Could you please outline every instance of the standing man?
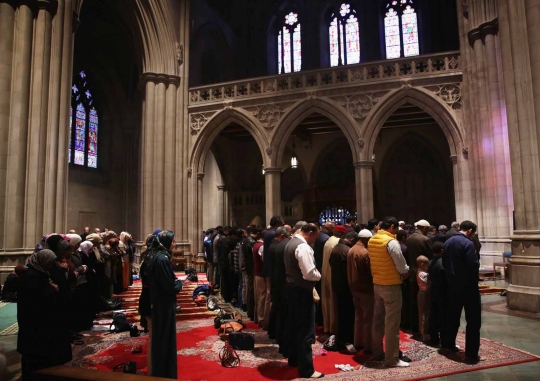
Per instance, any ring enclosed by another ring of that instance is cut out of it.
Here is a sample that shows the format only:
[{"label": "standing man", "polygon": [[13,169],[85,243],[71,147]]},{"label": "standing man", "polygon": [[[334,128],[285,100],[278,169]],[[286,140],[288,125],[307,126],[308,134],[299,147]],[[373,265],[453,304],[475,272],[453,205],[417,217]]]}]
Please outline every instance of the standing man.
[{"label": "standing man", "polygon": [[448,304],[447,315],[447,330],[441,339],[442,353],[457,352],[461,349],[455,345],[457,333],[459,329],[462,310],[465,309],[466,324],[466,338],[465,359],[471,363],[476,363],[481,360],[478,355],[480,344],[481,312],[481,303],[478,285],[479,267],[480,265],[472,239],[476,233],[477,227],[472,221],[463,221],[460,225],[460,231],[445,242],[442,260],[447,282],[447,300]]},{"label": "standing man", "polygon": [[279,227],[284,225],[284,221],[282,216],[273,216],[270,221],[270,228],[266,232],[263,238],[263,273],[265,278],[266,292],[264,308],[264,322],[262,327],[264,330],[268,330],[269,326],[271,306],[272,304],[271,294],[270,290],[271,286],[270,278],[272,272],[273,262],[264,260],[267,256],[270,245],[276,234],[276,229]]},{"label": "standing man", "polygon": [[354,345],[357,350],[364,349],[364,354],[372,354],[371,346],[372,336],[372,327],[374,300],[373,289],[373,280],[371,270],[369,254],[367,249],[369,240],[372,236],[371,231],[364,229],[359,232],[359,239],[353,247],[349,251],[347,255],[347,278],[353,298],[355,310],[354,341]]},{"label": "standing man", "polygon": [[354,217],[347,217],[345,221],[346,221],[344,226],[347,230],[347,233],[352,232],[355,230],[356,224]]},{"label": "standing man", "polygon": [[340,238],[346,233],[346,228],[341,225],[337,225],[333,231],[334,236],[328,239],[324,246],[323,253],[322,276],[321,290],[322,289],[321,299],[323,315],[324,331],[336,335],[338,326],[337,307],[337,302],[334,294],[332,290],[332,274],[329,261],[331,253],[334,248],[339,242]]},{"label": "standing man", "polygon": [[264,307],[266,296],[266,287],[263,266],[263,247],[264,243],[261,235],[253,247],[252,254],[254,266],[254,295],[255,301],[254,322],[262,328],[264,319]]},{"label": "standing man", "polygon": [[213,257],[213,270],[210,275],[212,277],[209,280],[210,283],[214,283],[214,288],[219,288],[220,282],[218,267],[218,255],[219,257],[218,243],[221,238],[223,234],[223,226],[218,226],[215,230],[211,237]]},{"label": "standing man", "polygon": [[286,291],[289,313],[289,330],[290,348],[288,360],[289,366],[298,367],[300,378],[323,378],[323,374],[315,371],[313,366],[312,345],[315,336],[314,323],[314,311],[313,290],[317,282],[322,278],[315,265],[314,252],[310,245],[314,244],[319,233],[318,227],[313,224],[306,224],[287,245],[284,258],[287,284]]},{"label": "standing man", "polygon": [[433,243],[438,242],[440,242],[444,244],[446,237],[445,235],[447,231],[447,227],[445,225],[441,225],[438,227],[438,231],[434,238]]},{"label": "standing man", "polygon": [[344,236],[334,248],[331,253],[329,261],[332,275],[332,290],[336,297],[336,303],[338,310],[338,328],[336,335],[338,347],[344,347],[354,342],[354,309],[353,298],[349,287],[347,275],[347,255],[352,246],[358,239],[358,234],[353,231],[345,234]]},{"label": "standing man", "polygon": [[[322,269],[324,248],[326,241],[332,236],[335,225],[333,222],[326,222],[323,226],[316,241],[314,245],[314,253],[317,270],[322,274]],[[315,320],[317,325],[323,325],[322,303],[317,303],[316,307],[316,311]],[[317,282],[316,290],[319,295],[322,295],[321,286],[321,282]]]},{"label": "standing man", "polygon": [[85,227],[84,229],[84,233],[81,236],[82,242],[86,241],[86,238],[89,234],[90,236],[90,229],[89,227]]},{"label": "standing man", "polygon": [[460,229],[460,223],[455,221],[453,223],[452,221],[451,229],[447,231],[445,235],[446,239],[447,240],[456,234]]},{"label": "standing man", "polygon": [[[271,292],[272,304],[271,309],[268,315],[268,335],[270,339],[276,339],[277,311],[277,305],[275,304],[273,299],[274,293],[272,289],[272,283],[277,274],[275,270],[277,245],[290,236],[291,226],[286,225],[276,228],[275,235],[268,249],[267,255],[264,259],[265,267],[268,261],[271,263],[269,273],[269,277],[266,277],[267,287]],[[267,299],[269,296],[267,293]]]},{"label": "standing man", "polygon": [[[400,245],[394,236],[398,230],[398,220],[394,217],[385,217],[377,234],[370,239],[369,246],[370,263],[373,278],[375,303],[374,307],[372,349],[375,359],[384,356],[384,364],[389,367],[408,367],[409,364],[399,359],[399,329],[401,317],[401,309],[402,303],[401,288],[402,280],[409,276],[409,268],[401,251]],[[383,352],[383,336],[385,337],[386,353]]]},{"label": "standing man", "polygon": [[242,295],[244,304],[243,308],[247,313],[251,320],[254,321],[255,306],[254,295],[254,270],[253,251],[253,247],[260,235],[260,231],[255,227],[252,226],[247,229],[248,236],[243,239],[241,250],[240,265],[242,273],[243,282]]},{"label": "standing man", "polygon": [[377,234],[377,232],[379,229],[379,220],[377,219],[371,219],[368,221],[368,225],[367,229],[370,230],[373,236]]},{"label": "standing man", "polygon": [[430,226],[429,222],[422,219],[416,223],[416,230],[407,240],[408,260],[407,262],[411,269],[410,276],[410,294],[409,292],[410,317],[411,329],[413,336],[417,337],[419,334],[418,319],[418,305],[417,296],[419,289],[416,279],[417,269],[417,263],[416,261],[419,256],[424,256],[430,259],[433,257],[432,244],[431,240],[426,236],[429,230]]}]

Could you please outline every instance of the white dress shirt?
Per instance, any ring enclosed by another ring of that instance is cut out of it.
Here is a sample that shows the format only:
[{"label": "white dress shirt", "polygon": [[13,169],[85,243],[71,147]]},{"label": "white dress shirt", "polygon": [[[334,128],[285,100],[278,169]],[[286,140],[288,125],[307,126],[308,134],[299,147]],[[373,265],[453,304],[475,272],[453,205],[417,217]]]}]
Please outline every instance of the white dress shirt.
[{"label": "white dress shirt", "polygon": [[321,275],[317,269],[315,264],[314,253],[313,249],[308,244],[304,237],[299,234],[294,235],[303,242],[296,248],[295,257],[298,261],[301,272],[304,279],[308,281],[318,281],[321,279]]}]

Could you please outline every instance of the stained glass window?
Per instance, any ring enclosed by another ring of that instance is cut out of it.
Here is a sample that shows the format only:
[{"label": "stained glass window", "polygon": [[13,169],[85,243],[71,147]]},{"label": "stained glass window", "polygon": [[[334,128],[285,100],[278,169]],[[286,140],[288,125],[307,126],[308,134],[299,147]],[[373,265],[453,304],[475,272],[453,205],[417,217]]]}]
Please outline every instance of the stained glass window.
[{"label": "stained glass window", "polygon": [[419,55],[418,30],[417,16],[413,8],[408,4],[403,12],[402,19],[402,28],[404,51],[404,56],[407,57]]},{"label": "stained glass window", "polygon": [[351,8],[349,4],[343,3],[338,12],[334,13],[331,18],[329,29],[330,49],[330,66],[334,66],[360,63],[360,48],[359,25],[355,10]]},{"label": "stained glass window", "polygon": [[293,70],[296,72],[301,70],[301,29],[297,13],[291,12],[285,16],[285,22],[282,28],[278,33],[278,73],[289,73]]},{"label": "stained glass window", "polygon": [[72,105],[70,108],[70,126],[68,156],[68,163],[72,163],[76,165],[85,166],[92,168],[97,168],[98,154],[98,131],[99,121],[97,109],[93,106],[94,100],[88,85],[87,77],[83,70],[77,76],[72,87]]},{"label": "stained glass window", "polygon": [[414,0],[400,0],[398,5],[398,0],[393,0],[387,6],[387,11],[384,18],[385,30],[386,54],[387,59],[391,59],[398,58],[402,56],[406,57],[415,56],[420,54],[418,32],[417,14],[412,6]]},{"label": "stained glass window", "polygon": [[396,11],[394,9],[390,8],[386,14],[385,21],[385,31],[386,51],[386,55],[387,59],[400,58],[401,45],[399,25],[399,18]]}]

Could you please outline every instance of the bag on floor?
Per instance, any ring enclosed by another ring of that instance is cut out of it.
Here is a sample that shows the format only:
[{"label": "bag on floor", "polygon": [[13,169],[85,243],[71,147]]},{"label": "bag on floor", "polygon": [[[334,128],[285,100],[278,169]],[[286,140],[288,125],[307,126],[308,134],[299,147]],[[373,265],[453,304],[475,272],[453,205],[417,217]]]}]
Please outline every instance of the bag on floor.
[{"label": "bag on floor", "polygon": [[210,285],[200,285],[194,289],[192,298],[195,299],[200,295],[202,294],[208,296],[209,296],[212,290]]},{"label": "bag on floor", "polygon": [[185,274],[187,275],[187,280],[191,282],[198,282],[198,278],[197,274],[196,269],[192,268],[189,268],[185,270]]},{"label": "bag on floor", "polygon": [[250,333],[240,332],[230,332],[229,335],[229,342],[232,348],[238,350],[254,350],[255,340],[254,335]]},{"label": "bag on floor", "polygon": [[118,310],[122,308],[122,298],[111,298],[107,300],[106,300],[104,304],[103,310],[106,311],[111,311]]},{"label": "bag on floor", "polygon": [[215,317],[214,322],[214,326],[217,330],[218,329],[224,324],[230,322],[236,322],[242,324],[242,317],[239,313],[235,312],[231,313],[227,313],[222,310],[221,310],[219,314]]},{"label": "bag on floor", "polygon": [[338,351],[338,347],[336,341],[335,335],[331,335],[324,343],[322,347],[328,351]]},{"label": "bag on floor", "polygon": [[207,301],[208,297],[206,295],[202,294],[200,295],[198,295],[194,300],[195,304],[198,306],[203,306],[207,305]]},{"label": "bag on floor", "polygon": [[219,359],[222,366],[229,368],[237,367],[240,365],[240,361],[239,357],[236,352],[231,346],[229,342],[225,342],[223,347],[219,354]]},{"label": "bag on floor", "polygon": [[113,372],[115,372],[119,369],[122,369],[122,372],[125,373],[135,374],[137,373],[136,368],[136,363],[134,362],[126,362],[116,366],[113,368]]},{"label": "bag on floor", "polygon": [[213,311],[219,308],[218,305],[219,301],[216,296],[210,296],[207,301],[207,308],[212,311]]},{"label": "bag on floor", "polygon": [[228,340],[229,338],[230,333],[238,332],[242,331],[244,327],[242,323],[232,321],[224,324],[219,328],[218,334],[222,340]]},{"label": "bag on floor", "polygon": [[132,330],[132,324],[129,323],[124,313],[118,312],[119,313],[114,313],[113,317],[113,321],[111,325],[110,326],[109,331],[112,333],[118,333],[130,331]]}]

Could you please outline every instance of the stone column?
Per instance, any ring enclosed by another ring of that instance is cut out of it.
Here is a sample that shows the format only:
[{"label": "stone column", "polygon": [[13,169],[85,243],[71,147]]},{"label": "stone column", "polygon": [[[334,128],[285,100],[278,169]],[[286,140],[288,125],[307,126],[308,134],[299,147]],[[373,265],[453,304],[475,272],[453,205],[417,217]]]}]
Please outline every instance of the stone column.
[{"label": "stone column", "polygon": [[0,247],[4,247],[4,227],[5,215],[6,179],[8,155],[9,122],[10,116],[10,108],[12,77],[13,50],[14,40],[15,12],[14,6],[9,2],[0,1],[0,41]]},{"label": "stone column", "polygon": [[203,235],[202,233],[204,228],[203,223],[203,206],[204,198],[203,191],[204,179],[205,173],[197,173],[197,191],[196,204],[197,208],[196,227],[196,238],[194,241],[195,247],[192,247],[192,253],[200,254],[202,252],[203,244]]},{"label": "stone column", "polygon": [[47,152],[42,143],[47,141],[47,131],[49,88],[51,58],[52,12],[56,11],[56,2],[46,1],[38,1],[37,15],[35,20],[32,64],[32,75],[30,97],[29,138],[28,165],[26,184],[25,231],[24,247],[32,247],[37,243],[36,238],[45,233],[43,229],[44,211],[45,181]]},{"label": "stone column", "polygon": [[281,168],[273,167],[265,168],[265,185],[266,207],[266,218],[265,225],[268,224],[272,216],[281,215],[281,189],[280,185],[281,175]]},{"label": "stone column", "polygon": [[226,216],[227,214],[225,208],[226,210],[227,204],[225,199],[226,197],[226,189],[225,185],[219,185],[217,186],[218,192],[218,207],[217,205],[218,213],[218,224],[222,225],[223,226],[227,225],[226,220]]},{"label": "stone column", "polygon": [[153,225],[153,204],[154,196],[153,191],[154,189],[153,178],[154,134],[155,93],[156,85],[152,80],[156,77],[150,74],[146,74],[142,79],[146,82],[145,87],[144,116],[142,134],[142,150],[141,154],[142,160],[141,173],[142,187],[141,191],[142,195],[141,199],[142,203],[141,212],[141,227],[142,231],[140,236],[144,237],[155,229],[163,229]]},{"label": "stone column", "polygon": [[356,194],[357,215],[358,221],[366,222],[370,219],[374,217],[373,186],[373,173],[374,161],[360,161],[355,163],[354,162],[355,172]]},{"label": "stone column", "polygon": [[23,249],[25,195],[26,191],[27,147],[31,73],[33,26],[33,17],[32,10],[28,4],[22,3],[16,11],[14,50],[10,116],[8,144],[7,179],[6,209],[4,230],[5,234],[5,247],[12,249]]},{"label": "stone column", "polygon": [[153,177],[153,185],[155,192],[152,204],[153,216],[154,225],[162,229],[172,229],[172,226],[168,228],[164,226],[164,168],[165,160],[164,156],[165,146],[165,135],[166,89],[167,76],[159,75],[157,79],[155,98],[155,123],[152,135],[154,144],[153,148],[154,152],[152,171]]},{"label": "stone column", "polygon": [[538,2],[525,0],[499,0],[499,18],[505,86],[506,104],[510,145],[515,213],[515,229],[512,237],[511,278],[511,283],[507,290],[507,304],[510,309],[540,313],[540,307],[540,171],[538,131],[540,124],[540,78],[538,36],[538,26],[535,18],[538,14]]},{"label": "stone column", "polygon": [[168,229],[175,229],[174,212],[176,207],[175,202],[175,168],[177,164],[175,161],[176,135],[176,116],[177,104],[176,106],[178,83],[173,77],[169,81],[166,93],[165,132],[165,156],[164,179],[164,226]]}]

